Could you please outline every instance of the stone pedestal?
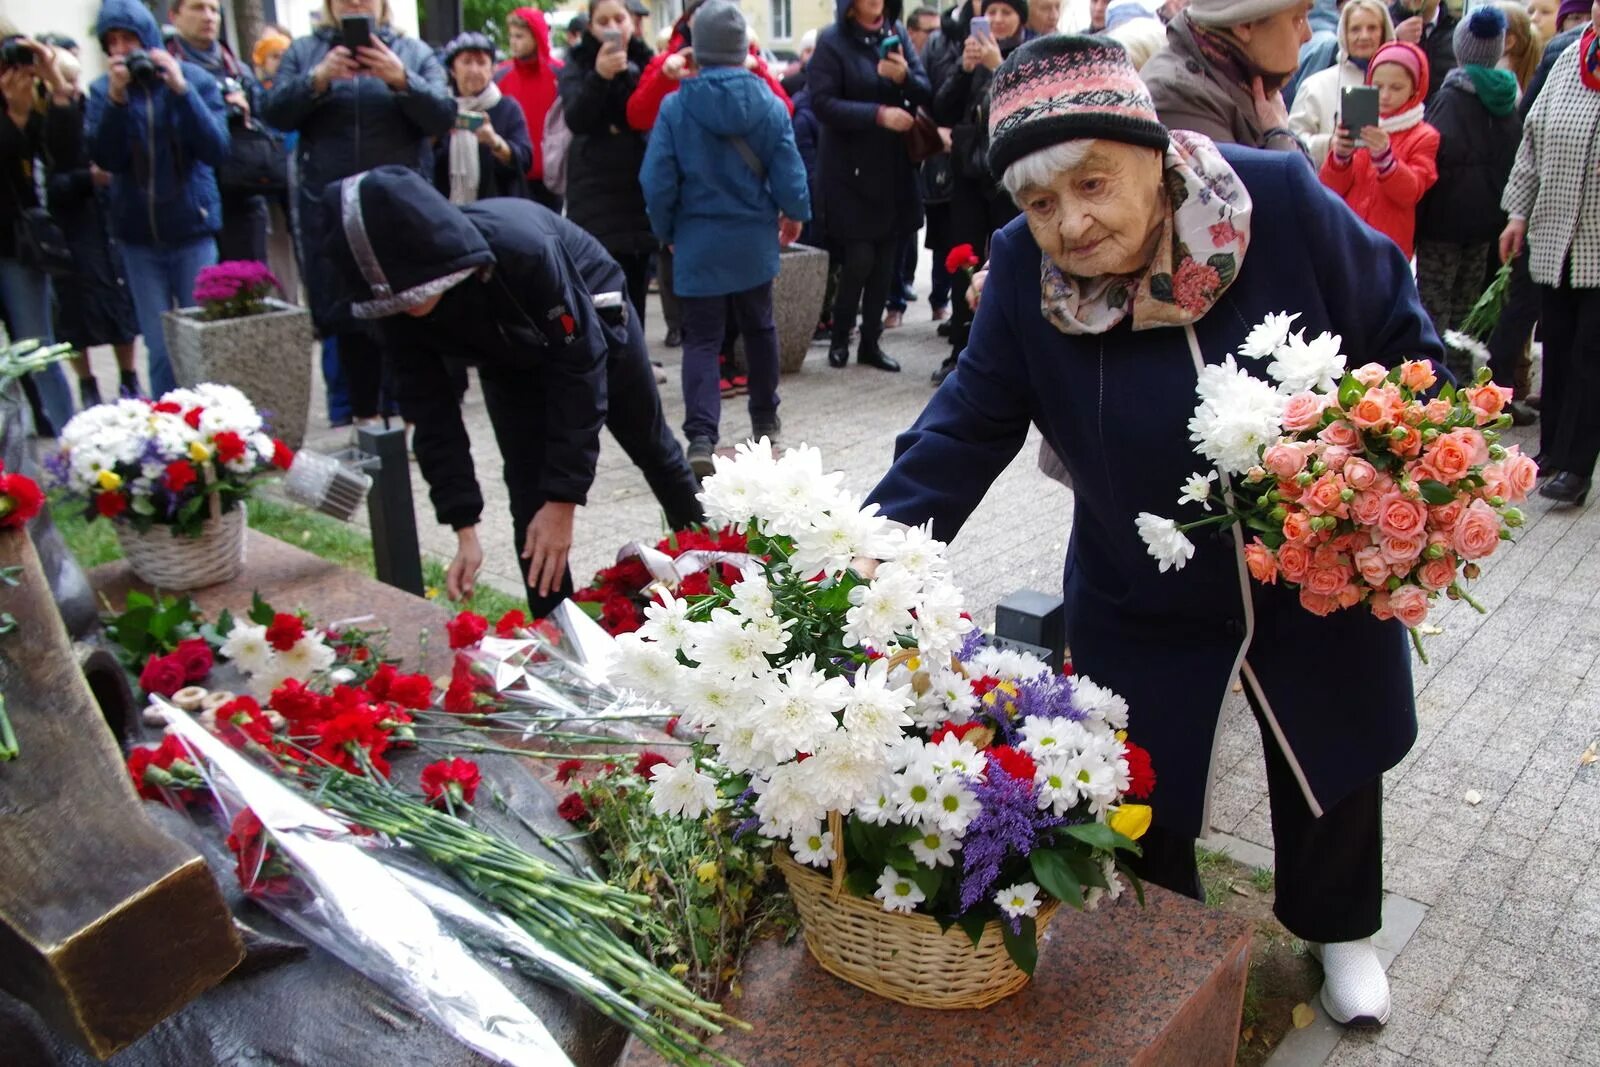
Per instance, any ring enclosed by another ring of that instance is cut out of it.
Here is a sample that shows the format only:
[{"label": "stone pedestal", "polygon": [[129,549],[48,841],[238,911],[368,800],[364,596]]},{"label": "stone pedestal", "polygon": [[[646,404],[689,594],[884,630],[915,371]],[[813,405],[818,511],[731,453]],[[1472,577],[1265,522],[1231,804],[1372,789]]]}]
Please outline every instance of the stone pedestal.
[{"label": "stone pedestal", "polygon": [[[1142,910],[1128,893],[1117,904],[1086,915],[1063,907],[1043,935],[1035,978],[1022,992],[982,1011],[938,1011],[905,1007],[855,988],[821,970],[798,938],[787,946],[770,938],[751,949],[740,981],[744,995],[726,1006],[754,1026],[753,1031],[724,1035],[712,1045],[744,1063],[766,1067],[854,1067],[865,1064],[1132,1065],[1139,1067],[1230,1067],[1234,1061],[1250,948],[1250,930],[1243,922],[1156,887],[1147,887],[1148,907]],[[661,1062],[644,1048],[630,1044],[620,1067],[654,1067]]]},{"label": "stone pedestal", "polygon": [[305,438],[311,390],[313,328],[309,310],[269,299],[274,310],[258,315],[208,321],[199,318],[196,307],[166,313],[163,317],[163,330],[177,382],[186,387],[209,381],[233,386],[243,391],[267,420],[272,433],[296,450]]}]

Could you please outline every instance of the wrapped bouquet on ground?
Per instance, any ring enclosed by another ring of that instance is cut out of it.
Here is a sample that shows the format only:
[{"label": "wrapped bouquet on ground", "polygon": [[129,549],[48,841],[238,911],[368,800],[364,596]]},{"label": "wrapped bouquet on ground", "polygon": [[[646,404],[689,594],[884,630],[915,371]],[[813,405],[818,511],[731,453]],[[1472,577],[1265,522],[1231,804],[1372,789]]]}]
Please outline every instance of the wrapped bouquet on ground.
[{"label": "wrapped bouquet on ground", "polygon": [[[1216,470],[1192,475],[1177,498],[1179,506],[1213,513],[1182,523],[1146,512],[1137,517],[1138,532],[1162,570],[1183,567],[1195,550],[1186,533],[1204,526],[1240,524],[1246,533],[1245,560],[1254,580],[1298,588],[1301,605],[1319,616],[1363,604],[1381,619],[1399,618],[1421,650],[1419,630],[1440,593],[1482,610],[1463,585],[1524,520],[1518,507],[1535,486],[1539,469],[1517,446],[1499,444],[1499,431],[1509,427],[1511,390],[1491,382],[1485,369],[1468,385],[1440,385],[1429,362],[1407,361],[1392,369],[1374,363],[1348,370],[1337,336],[1290,334],[1295,315],[1273,315],[1253,330],[1238,355],[1203,369],[1196,387],[1199,401],[1189,427],[1197,450]],[[1267,380],[1249,372],[1246,361],[1267,359]]]},{"label": "wrapped bouquet on ground", "polygon": [[1126,703],[1087,678],[1055,675],[1038,659],[985,646],[951,581],[943,546],[922,529],[897,527],[843,493],[816,450],[801,446],[776,459],[765,440],[718,462],[703,494],[709,520],[742,529],[750,552],[738,580],[685,600],[662,592],[637,631],[617,638],[616,674],[643,693],[684,710],[678,729],[699,739],[688,758],[651,767],[651,805],[656,814],[695,820],[720,810],[776,845],[812,951],[823,965],[851,982],[906,1003],[942,1007],[980,1007],[1019,989],[1035,967],[1037,930],[1059,902],[1089,908],[1122,889],[1122,859],[1150,823],[1150,810],[1127,800],[1148,794],[1154,780],[1147,755],[1125,739]]}]

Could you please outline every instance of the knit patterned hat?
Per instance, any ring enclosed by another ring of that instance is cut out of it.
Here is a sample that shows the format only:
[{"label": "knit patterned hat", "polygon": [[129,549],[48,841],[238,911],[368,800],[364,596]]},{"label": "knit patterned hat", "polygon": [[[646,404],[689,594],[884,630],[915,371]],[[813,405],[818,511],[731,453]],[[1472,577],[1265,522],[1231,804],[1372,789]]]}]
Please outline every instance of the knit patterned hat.
[{"label": "knit patterned hat", "polygon": [[1158,119],[1152,98],[1121,45],[1100,37],[1056,34],[1034,39],[1017,48],[996,73],[992,85],[988,163],[991,174],[998,180],[1012,163],[1032,153],[1072,140],[1102,138],[1166,151],[1169,133]]},{"label": "knit patterned hat", "polygon": [[1507,21],[1503,12],[1495,4],[1485,4],[1474,9],[1470,15],[1459,22],[1453,34],[1454,53],[1458,64],[1462,66],[1473,65],[1491,68],[1496,66],[1504,50]]}]

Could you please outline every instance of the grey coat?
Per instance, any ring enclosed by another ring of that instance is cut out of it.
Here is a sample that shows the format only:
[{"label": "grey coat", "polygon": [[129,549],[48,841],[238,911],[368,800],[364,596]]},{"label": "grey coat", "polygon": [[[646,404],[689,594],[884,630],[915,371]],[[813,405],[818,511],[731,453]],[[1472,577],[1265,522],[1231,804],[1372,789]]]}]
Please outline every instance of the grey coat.
[{"label": "grey coat", "polygon": [[1199,50],[1187,13],[1181,13],[1167,25],[1168,48],[1152,57],[1139,73],[1149,89],[1161,123],[1168,128],[1194,131],[1220,143],[1235,143],[1252,147],[1308,153],[1305,145],[1286,127],[1266,131],[1258,123],[1250,89],[1223,78]]}]

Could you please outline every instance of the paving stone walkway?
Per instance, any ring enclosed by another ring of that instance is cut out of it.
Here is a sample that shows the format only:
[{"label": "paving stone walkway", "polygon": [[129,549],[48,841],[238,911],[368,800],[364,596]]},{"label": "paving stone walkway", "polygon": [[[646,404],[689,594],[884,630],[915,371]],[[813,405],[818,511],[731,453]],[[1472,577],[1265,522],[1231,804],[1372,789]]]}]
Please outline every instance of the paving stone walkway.
[{"label": "paving stone walkway", "polygon": [[[1536,499],[1517,543],[1492,559],[1474,590],[1490,614],[1452,603],[1434,617],[1443,632],[1427,638],[1428,663],[1414,663],[1421,734],[1413,751],[1386,779],[1386,884],[1391,894],[1394,1018],[1382,1032],[1359,1034],[1327,1030],[1323,1039],[1286,1045],[1280,1063],[1472,1065],[1600,1067],[1600,764],[1580,768],[1579,755],[1600,733],[1600,508],[1555,510]],[[904,328],[887,333],[884,348],[905,365],[898,376],[860,367],[830,369],[822,347],[813,347],[804,369],[782,382],[784,437],[816,445],[863,495],[889,467],[895,435],[913,421],[932,393],[927,379],[947,350],[922,302],[912,305]],[[956,573],[981,622],[989,623],[997,600],[1020,588],[1057,590],[1071,518],[1070,492],[1036,472],[1036,434],[994,487],[951,547]],[[572,566],[580,584],[625,542],[654,535],[662,527],[658,510],[642,479],[608,436],[589,504],[579,512]],[[1261,856],[1272,846],[1258,733],[1240,697],[1224,724],[1213,816],[1214,830]],[[475,458],[485,493],[485,578],[512,591],[518,587],[514,551],[499,464],[480,395],[474,388],[466,402]],[[647,332],[671,379],[661,390],[671,424],[682,422],[678,351],[658,346],[664,332],[653,296]],[[455,539],[432,521],[424,484],[413,468],[423,549],[448,559]],[[724,438],[735,441],[748,431],[749,419],[737,400],[725,403]],[[312,442],[339,447],[346,433],[322,430]]]}]

